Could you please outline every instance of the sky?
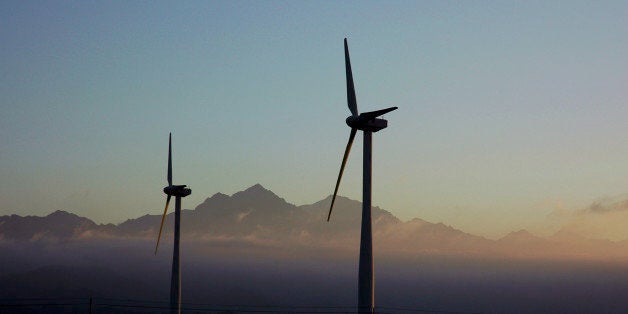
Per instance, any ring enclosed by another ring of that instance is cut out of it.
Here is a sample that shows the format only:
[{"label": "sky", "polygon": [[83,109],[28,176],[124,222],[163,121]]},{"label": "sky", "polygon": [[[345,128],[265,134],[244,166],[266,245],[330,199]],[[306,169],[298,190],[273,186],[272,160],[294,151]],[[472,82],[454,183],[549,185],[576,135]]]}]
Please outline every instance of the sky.
[{"label": "sky", "polygon": [[[386,115],[390,127],[373,135],[373,202],[405,221],[417,217],[492,238],[523,228],[542,233],[557,231],[556,217],[565,212],[580,212],[603,199],[620,198],[628,193],[628,2],[624,1],[191,1],[182,3],[167,1],[2,1],[0,9],[0,214],[45,215],[60,208],[103,223],[117,223],[146,214],[161,214],[165,197],[168,132],[173,132],[173,184],[188,184],[193,194],[183,200],[183,208],[193,208],[216,192],[231,194],[258,183],[296,205],[315,203],[332,193],[349,132],[342,39],[348,38],[359,110],[368,111],[397,105],[399,109]],[[361,167],[362,139],[358,135],[338,194],[361,200]]]}]

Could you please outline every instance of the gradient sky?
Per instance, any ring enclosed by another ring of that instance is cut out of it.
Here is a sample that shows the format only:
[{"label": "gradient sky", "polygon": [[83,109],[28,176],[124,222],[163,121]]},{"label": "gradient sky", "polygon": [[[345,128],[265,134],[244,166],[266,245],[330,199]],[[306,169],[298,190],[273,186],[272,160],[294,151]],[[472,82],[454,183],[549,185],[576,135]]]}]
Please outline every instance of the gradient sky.
[{"label": "gradient sky", "polygon": [[[189,184],[194,192],[182,204],[191,209],[216,192],[231,194],[258,182],[296,205],[315,202],[331,194],[348,134],[342,39],[348,36],[359,108],[364,111],[399,105],[399,110],[386,115],[390,128],[374,135],[373,202],[404,220],[418,217],[494,238],[520,228],[542,230],[554,210],[580,210],[601,197],[628,193],[628,1],[385,1],[206,1],[177,3],[169,1],[1,1],[0,14],[0,214],[43,215],[61,208],[101,222],[119,222],[148,213],[157,214],[163,211],[168,132],[173,131],[174,184]],[[339,194],[361,200],[361,135],[357,138]]]}]

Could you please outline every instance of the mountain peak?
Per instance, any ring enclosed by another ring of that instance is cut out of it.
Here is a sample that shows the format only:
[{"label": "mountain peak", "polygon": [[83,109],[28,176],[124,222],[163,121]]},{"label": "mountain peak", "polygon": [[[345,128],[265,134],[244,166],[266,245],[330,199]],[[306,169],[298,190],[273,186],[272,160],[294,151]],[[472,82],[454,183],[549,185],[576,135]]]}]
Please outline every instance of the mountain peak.
[{"label": "mountain peak", "polygon": [[61,210],[57,210],[45,217],[48,221],[52,223],[67,224],[86,223],[95,225],[94,222],[87,218],[76,215],[76,214]]},{"label": "mountain peak", "polygon": [[534,235],[527,230],[525,229],[521,229],[517,231],[510,232],[509,235],[516,236],[522,236],[531,237],[535,237]]},{"label": "mountain peak", "polygon": [[267,189],[262,186],[262,185],[258,183],[244,190],[243,192],[250,192],[248,193],[255,192],[269,192],[271,191]]},{"label": "mountain peak", "polygon": [[431,224],[431,223],[425,220],[418,218],[414,218],[407,222],[406,223],[410,225],[416,225],[418,226],[423,225],[427,225]]},{"label": "mountain peak", "polygon": [[[354,200],[344,196],[340,195],[336,195],[335,204],[338,204],[342,202],[354,202],[361,203],[361,201]],[[332,195],[330,194],[325,198],[311,205],[322,203],[326,203],[329,204],[331,203]]]},{"label": "mountain peak", "polygon": [[260,209],[264,208],[283,211],[295,208],[295,205],[288,203],[282,198],[278,196],[273,192],[265,188],[260,184],[256,184],[244,190],[237,192],[230,196],[220,193],[215,194],[196,207],[199,212],[222,212],[226,210],[236,214],[242,211],[247,211],[251,209]]},{"label": "mountain peak", "polygon": [[61,210],[57,210],[45,217],[51,222],[66,223],[87,223],[95,225],[95,223],[88,218],[76,215],[76,214]]},{"label": "mountain peak", "polygon": [[262,185],[258,183],[248,188],[243,191],[237,192],[232,195],[232,198],[258,198],[262,197],[264,198],[281,199],[277,195],[270,190],[266,189]]},{"label": "mountain peak", "polygon": [[536,235],[531,233],[525,229],[519,229],[521,230],[511,232],[496,241],[498,242],[507,245],[510,247],[517,247],[521,248],[526,247],[526,248],[542,246],[548,243],[547,239]]},{"label": "mountain peak", "polygon": [[62,210],[57,210],[46,216],[49,217],[78,217],[76,214],[70,213],[66,211]]}]

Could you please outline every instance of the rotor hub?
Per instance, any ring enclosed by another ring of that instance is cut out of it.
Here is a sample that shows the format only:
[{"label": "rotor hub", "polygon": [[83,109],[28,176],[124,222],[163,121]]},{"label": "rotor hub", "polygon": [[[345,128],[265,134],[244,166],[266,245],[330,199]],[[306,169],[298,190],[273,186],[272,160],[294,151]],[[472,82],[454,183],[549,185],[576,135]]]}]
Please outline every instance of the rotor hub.
[{"label": "rotor hub", "polygon": [[183,197],[187,196],[191,194],[191,190],[190,188],[186,188],[186,185],[170,185],[172,186],[168,186],[163,189],[164,193],[171,196],[179,197]]},{"label": "rotor hub", "polygon": [[364,131],[376,132],[383,129],[387,127],[387,120],[378,118],[373,118],[361,116],[355,116],[351,115],[346,119],[346,123],[349,127]]}]

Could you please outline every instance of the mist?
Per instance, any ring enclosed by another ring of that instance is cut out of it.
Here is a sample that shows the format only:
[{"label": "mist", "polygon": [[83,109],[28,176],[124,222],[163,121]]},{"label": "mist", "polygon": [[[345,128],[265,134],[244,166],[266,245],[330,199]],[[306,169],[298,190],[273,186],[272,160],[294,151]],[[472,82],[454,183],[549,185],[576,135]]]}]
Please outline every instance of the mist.
[{"label": "mist", "polygon": [[[399,308],[434,311],[508,313],[623,313],[628,306],[628,269],[624,264],[577,261],[525,260],[508,258],[474,257],[417,254],[403,256],[380,253],[375,255],[376,303],[381,312],[395,312]],[[223,244],[187,241],[182,245],[182,292],[183,308],[202,310],[265,307],[288,309],[303,307],[319,310],[324,307],[341,308],[351,312],[357,296],[357,251],[351,250],[264,247],[242,243]],[[132,300],[166,304],[169,294],[171,242],[165,240],[157,255],[153,254],[154,242],[149,240],[116,239],[105,241],[77,241],[60,244],[2,245],[0,291],[0,299],[43,298],[53,299],[74,298],[94,298],[96,306],[116,302],[127,304]],[[119,307],[114,310],[103,305],[99,310],[118,312],[132,309]]]}]

